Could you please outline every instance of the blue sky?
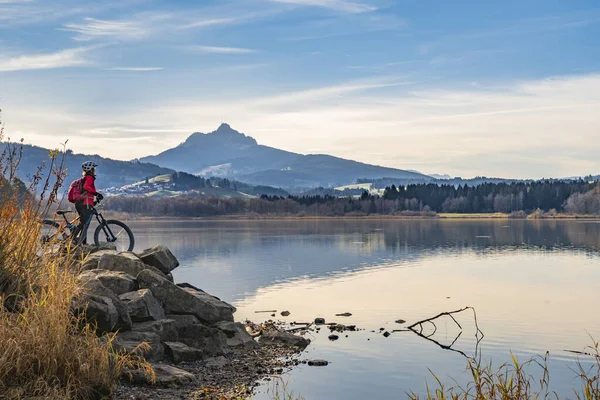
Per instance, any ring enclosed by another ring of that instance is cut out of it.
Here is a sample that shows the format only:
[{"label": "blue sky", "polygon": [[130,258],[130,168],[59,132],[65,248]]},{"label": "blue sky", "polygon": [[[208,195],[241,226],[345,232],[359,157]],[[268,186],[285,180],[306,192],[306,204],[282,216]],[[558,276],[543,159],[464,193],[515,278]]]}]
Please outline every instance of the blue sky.
[{"label": "blue sky", "polygon": [[394,167],[463,176],[557,177],[600,173],[600,43],[600,3],[596,0],[447,1],[339,0],[241,0],[201,1],[115,0],[95,1],[64,0],[0,0],[0,104],[8,136],[51,148],[68,139],[72,150],[126,160],[150,154],[178,144],[194,131],[210,132],[223,121],[268,145],[302,153],[323,153]]}]

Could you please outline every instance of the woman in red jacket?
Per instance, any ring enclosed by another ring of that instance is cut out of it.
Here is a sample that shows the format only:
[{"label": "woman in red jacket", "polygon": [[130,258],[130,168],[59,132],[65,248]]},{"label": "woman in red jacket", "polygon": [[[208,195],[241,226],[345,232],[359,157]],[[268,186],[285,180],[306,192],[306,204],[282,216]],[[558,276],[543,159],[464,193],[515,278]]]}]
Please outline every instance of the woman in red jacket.
[{"label": "woman in red jacket", "polygon": [[81,239],[80,243],[87,244],[87,232],[89,225],[88,223],[90,219],[95,202],[95,197],[100,201],[104,197],[99,193],[98,193],[95,187],[96,171],[97,164],[91,161],[87,161],[82,164],[83,176],[83,186],[82,184],[83,191],[81,195],[81,200],[75,204],[75,206],[80,218],[80,223],[78,229],[81,233]]}]

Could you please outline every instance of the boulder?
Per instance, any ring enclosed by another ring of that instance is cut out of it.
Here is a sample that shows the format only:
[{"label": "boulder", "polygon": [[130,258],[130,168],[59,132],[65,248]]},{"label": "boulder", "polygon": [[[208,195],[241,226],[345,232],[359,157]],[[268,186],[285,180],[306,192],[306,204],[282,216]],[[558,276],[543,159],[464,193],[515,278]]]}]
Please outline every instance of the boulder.
[{"label": "boulder", "polygon": [[203,354],[202,350],[192,347],[180,342],[164,342],[165,353],[167,357],[177,364],[184,362],[190,362],[199,360],[203,358]]},{"label": "boulder", "polygon": [[75,315],[85,313],[86,322],[91,323],[96,325],[96,329],[99,334],[103,334],[115,330],[119,322],[119,312],[110,298],[100,296],[88,295],[84,297],[76,300],[72,304],[72,308]]},{"label": "boulder", "polygon": [[120,295],[119,297],[125,304],[131,319],[134,322],[141,322],[165,319],[165,312],[160,304],[149,289],[143,289],[132,292],[130,292]]},{"label": "boulder", "polygon": [[154,296],[162,305],[166,313],[173,314],[190,314],[196,316],[201,322],[214,323],[225,320],[229,321],[233,321],[233,311],[231,306],[206,294],[202,295],[191,293],[167,280],[162,275],[146,269],[140,272],[137,277],[140,288],[150,289]]},{"label": "boulder", "polygon": [[241,323],[239,323],[224,321],[216,324],[215,326],[220,330],[224,332],[227,338],[227,345],[231,347],[245,346],[250,347],[258,347],[258,343],[254,340],[246,330],[244,325]]},{"label": "boulder", "polygon": [[87,255],[82,262],[82,269],[83,271],[87,270],[98,269],[98,265],[100,258],[104,255],[118,255],[118,251],[109,249],[107,250],[100,250]]},{"label": "boulder", "polygon": [[264,332],[259,339],[259,343],[262,344],[282,346],[289,347],[296,347],[300,349],[304,349],[310,344],[310,340],[303,337],[292,334],[292,333],[276,331],[269,332]]},{"label": "boulder", "polygon": [[183,328],[187,326],[200,323],[200,321],[195,316],[191,315],[166,314],[166,319],[169,319],[174,321],[175,326],[178,331]]},{"label": "boulder", "polygon": [[134,383],[141,384],[154,384],[161,387],[174,388],[180,387],[191,383],[195,377],[193,374],[172,366],[164,364],[153,364],[152,367],[155,373],[156,382],[152,382],[150,376],[142,370],[127,371],[123,374],[123,378],[128,379]]},{"label": "boulder", "polygon": [[132,326],[132,331],[147,332],[155,333],[159,335],[161,341],[171,341],[173,342],[178,340],[178,332],[176,328],[173,320],[161,319],[163,320],[134,323]]},{"label": "boulder", "polygon": [[97,268],[112,271],[119,271],[124,272],[136,278],[140,271],[147,269],[150,269],[164,277],[164,275],[159,270],[151,266],[144,264],[134,253],[128,252],[122,252],[124,253],[111,254],[103,254],[98,261],[98,265]]},{"label": "boulder", "polygon": [[[118,298],[116,294],[106,287],[95,274],[84,273],[80,275],[82,288],[85,294],[82,298],[77,301],[78,304],[84,304],[87,302],[86,298],[91,299],[95,301],[99,298],[105,298],[101,301],[106,304],[110,310],[110,302],[116,310],[118,314],[118,318],[117,322],[109,331],[113,331],[117,329],[124,330],[131,330],[132,322],[128,313],[126,305]],[[98,321],[99,315],[95,314],[93,319],[88,316],[88,321]],[[102,321],[107,318],[101,317]]]},{"label": "boulder", "polygon": [[145,264],[150,265],[159,269],[162,273],[167,274],[179,266],[179,262],[171,252],[166,246],[158,246],[153,248],[145,250],[139,253],[139,257]]},{"label": "boulder", "polygon": [[81,279],[86,279],[87,276],[95,276],[106,288],[110,290],[118,296],[128,292],[136,291],[138,285],[135,278],[123,272],[117,271],[108,271],[99,269],[88,270],[79,275]]},{"label": "boulder", "polygon": [[185,287],[182,289],[191,294],[205,303],[214,305],[218,311],[220,316],[220,320],[225,321],[229,321],[233,322],[233,315],[236,311],[235,307],[223,301],[217,297],[209,294],[201,290],[195,288]]},{"label": "boulder", "polygon": [[[126,332],[119,332],[116,336],[113,346],[117,351],[130,353],[134,352],[139,355],[144,357],[148,360],[153,361],[160,361],[164,359],[164,348],[161,342],[159,334],[153,332],[131,331]],[[144,342],[150,344],[150,349],[144,351],[138,348],[139,345]]]},{"label": "boulder", "polygon": [[201,349],[206,356],[214,356],[226,354],[230,352],[230,350],[227,345],[227,336],[221,330],[201,324],[195,324],[183,327],[179,331],[179,340],[189,346]]}]

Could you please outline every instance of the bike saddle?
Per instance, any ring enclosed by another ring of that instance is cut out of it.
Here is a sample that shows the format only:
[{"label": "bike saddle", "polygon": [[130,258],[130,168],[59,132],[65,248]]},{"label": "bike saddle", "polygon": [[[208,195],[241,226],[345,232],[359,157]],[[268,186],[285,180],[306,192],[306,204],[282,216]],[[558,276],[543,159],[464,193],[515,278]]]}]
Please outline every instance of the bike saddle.
[{"label": "bike saddle", "polygon": [[68,210],[59,210],[55,213],[58,215],[63,215],[68,213],[72,213],[74,211]]}]

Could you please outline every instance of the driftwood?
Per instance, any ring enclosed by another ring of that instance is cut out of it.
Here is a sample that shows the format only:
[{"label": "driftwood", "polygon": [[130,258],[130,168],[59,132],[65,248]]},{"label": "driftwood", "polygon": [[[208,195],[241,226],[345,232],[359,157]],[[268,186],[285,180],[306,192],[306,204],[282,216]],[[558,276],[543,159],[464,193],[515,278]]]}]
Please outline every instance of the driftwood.
[{"label": "driftwood", "polygon": [[[405,329],[399,329],[391,331],[393,332],[414,332],[416,335],[434,343],[444,350],[449,350],[460,354],[467,358],[476,359],[479,353],[479,345],[484,336],[483,332],[479,328],[477,320],[477,316],[474,308],[468,306],[458,310],[447,312],[443,312],[433,317],[418,321],[409,326]],[[457,314],[470,309],[472,310],[476,329],[476,334],[475,336],[477,340],[475,349],[475,353],[473,357],[469,357],[467,354],[460,350],[453,348],[454,345],[458,340],[462,334],[462,327],[452,314]],[[450,345],[445,345],[432,338],[437,331],[437,326],[434,321],[444,316],[449,316],[456,324],[459,327],[460,331]],[[423,334],[423,329],[425,324],[431,324],[434,328],[433,332],[427,335]]]}]

